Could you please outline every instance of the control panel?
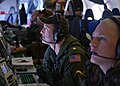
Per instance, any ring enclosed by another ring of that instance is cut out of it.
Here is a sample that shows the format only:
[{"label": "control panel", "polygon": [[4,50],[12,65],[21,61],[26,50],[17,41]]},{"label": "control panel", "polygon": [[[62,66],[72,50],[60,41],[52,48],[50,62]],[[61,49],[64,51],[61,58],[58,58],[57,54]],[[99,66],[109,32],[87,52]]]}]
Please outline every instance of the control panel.
[{"label": "control panel", "polygon": [[9,86],[18,86],[17,79],[15,75],[14,75],[12,71],[6,63],[6,61],[4,59],[4,58],[0,60],[0,71],[1,71],[0,75],[3,79],[4,80],[6,85]]}]

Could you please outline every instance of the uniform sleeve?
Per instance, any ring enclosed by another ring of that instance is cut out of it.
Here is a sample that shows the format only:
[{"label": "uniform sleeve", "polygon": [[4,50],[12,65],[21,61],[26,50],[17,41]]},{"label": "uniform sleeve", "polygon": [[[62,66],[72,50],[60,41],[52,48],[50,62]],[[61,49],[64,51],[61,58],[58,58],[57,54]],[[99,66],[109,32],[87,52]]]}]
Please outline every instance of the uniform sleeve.
[{"label": "uniform sleeve", "polygon": [[65,84],[62,86],[83,86],[84,85],[85,86],[86,82],[86,71],[85,68],[86,70],[85,66],[86,68],[85,63],[86,59],[82,59],[85,57],[87,58],[87,56],[81,53],[81,54],[77,51],[80,50],[75,47],[73,47],[71,51],[70,51],[68,56],[65,58],[67,58],[64,63],[64,74],[63,75],[64,79],[61,81]]},{"label": "uniform sleeve", "polygon": [[44,77],[43,75],[44,81],[48,84],[50,84],[50,77],[49,79],[48,74],[50,70],[48,69],[51,69],[50,62],[51,60],[49,58],[49,48],[47,48],[46,52],[45,52],[42,65],[44,73]]},{"label": "uniform sleeve", "polygon": [[84,69],[84,65],[83,67],[82,63],[78,62],[66,62],[65,67],[64,65],[65,70],[63,76],[64,77],[62,81],[64,84],[63,86],[83,86],[81,84],[83,83],[85,78],[86,78],[86,74]]}]

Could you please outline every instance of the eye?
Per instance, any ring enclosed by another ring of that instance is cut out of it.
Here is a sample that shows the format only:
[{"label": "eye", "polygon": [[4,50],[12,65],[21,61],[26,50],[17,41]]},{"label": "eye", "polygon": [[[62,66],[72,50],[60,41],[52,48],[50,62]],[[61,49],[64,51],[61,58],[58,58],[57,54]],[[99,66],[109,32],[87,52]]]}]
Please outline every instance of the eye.
[{"label": "eye", "polygon": [[49,28],[49,26],[45,25],[44,26],[44,30],[48,30]]},{"label": "eye", "polygon": [[107,40],[107,36],[103,35],[104,34],[97,35],[93,34],[92,37],[92,39],[97,39],[99,41],[106,41]]},{"label": "eye", "polygon": [[94,40],[95,39],[99,41],[99,42],[103,42],[108,40],[106,38],[102,36],[98,37],[94,37],[93,35],[92,40]]},{"label": "eye", "polygon": [[44,30],[47,30],[49,28],[47,27],[43,27]]},{"label": "eye", "polygon": [[102,37],[97,37],[99,41],[107,41],[107,39],[106,38],[101,36]]}]

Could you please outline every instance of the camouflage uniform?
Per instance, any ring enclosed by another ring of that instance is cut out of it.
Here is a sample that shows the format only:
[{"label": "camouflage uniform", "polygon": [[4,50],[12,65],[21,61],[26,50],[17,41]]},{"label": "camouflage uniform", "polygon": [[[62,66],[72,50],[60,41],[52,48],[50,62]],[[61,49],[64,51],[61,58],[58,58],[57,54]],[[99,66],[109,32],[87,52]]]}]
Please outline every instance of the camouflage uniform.
[{"label": "camouflage uniform", "polygon": [[89,61],[86,62],[87,70],[87,84],[86,82],[87,86],[105,86],[103,85],[105,82],[104,74],[98,65],[94,64]]},{"label": "camouflage uniform", "polygon": [[88,65],[87,66],[87,67],[89,71],[87,72],[89,72],[87,80],[88,82],[87,81],[88,85],[89,86],[120,86],[120,67],[111,68],[106,72],[106,76],[101,69],[100,70],[99,66],[96,65],[91,63],[92,64],[90,68],[90,64]]},{"label": "camouflage uniform", "polygon": [[60,51],[59,52],[57,56],[54,51],[54,50],[49,47],[47,49],[44,57],[43,64],[44,72],[45,70],[46,79],[48,79],[48,83],[52,86],[85,86],[84,84],[86,76],[86,70],[85,72],[86,66],[85,68],[85,63],[88,59],[88,56],[84,48],[80,45],[78,40],[72,36],[70,35],[68,35],[65,40],[65,41],[61,47]]},{"label": "camouflage uniform", "polygon": [[115,67],[117,68],[110,68],[107,72],[106,76],[104,77],[106,77],[106,81],[104,85],[105,86],[120,86],[120,67]]}]

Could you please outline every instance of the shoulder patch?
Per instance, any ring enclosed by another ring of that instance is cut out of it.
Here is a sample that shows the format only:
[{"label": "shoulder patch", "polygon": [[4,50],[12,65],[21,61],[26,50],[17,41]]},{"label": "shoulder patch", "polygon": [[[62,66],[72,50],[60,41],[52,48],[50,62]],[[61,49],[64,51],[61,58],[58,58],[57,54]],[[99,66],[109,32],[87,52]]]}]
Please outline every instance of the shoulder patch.
[{"label": "shoulder patch", "polygon": [[80,62],[81,60],[81,56],[79,55],[71,55],[69,59],[70,62]]}]

